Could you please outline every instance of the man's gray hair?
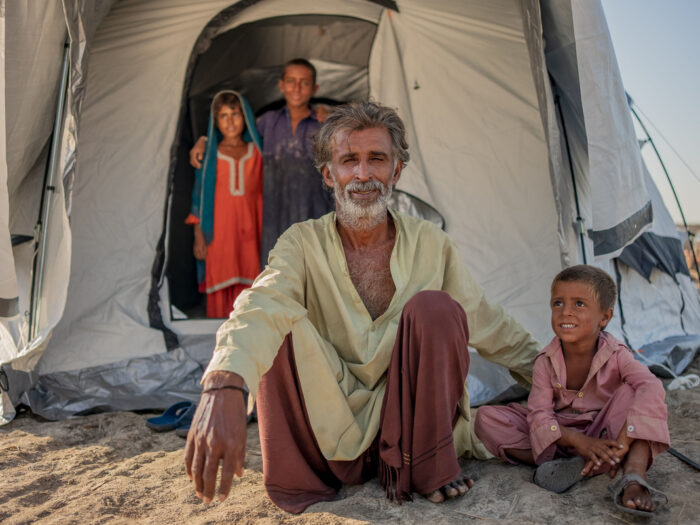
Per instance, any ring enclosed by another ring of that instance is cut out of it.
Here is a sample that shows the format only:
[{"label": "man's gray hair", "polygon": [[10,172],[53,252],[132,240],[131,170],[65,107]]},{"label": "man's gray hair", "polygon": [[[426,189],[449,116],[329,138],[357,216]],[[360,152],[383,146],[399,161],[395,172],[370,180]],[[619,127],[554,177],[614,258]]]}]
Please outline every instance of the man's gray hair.
[{"label": "man's gray hair", "polygon": [[391,137],[394,162],[400,160],[404,168],[410,159],[404,124],[395,109],[370,101],[345,104],[334,108],[325,121],[316,136],[314,141],[313,150],[316,168],[320,171],[324,166],[329,165],[332,159],[333,143],[336,134],[341,130],[357,131],[374,128],[386,128]]}]

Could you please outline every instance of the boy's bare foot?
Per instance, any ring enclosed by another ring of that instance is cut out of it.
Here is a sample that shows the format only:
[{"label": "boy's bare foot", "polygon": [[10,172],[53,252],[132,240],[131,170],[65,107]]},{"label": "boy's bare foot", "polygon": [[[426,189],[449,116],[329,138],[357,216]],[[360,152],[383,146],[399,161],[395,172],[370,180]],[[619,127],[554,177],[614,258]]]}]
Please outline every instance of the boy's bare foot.
[{"label": "boy's bare foot", "polygon": [[426,499],[434,503],[441,503],[447,499],[451,499],[462,496],[474,485],[474,481],[472,479],[462,476],[461,476],[429,494],[425,495]]},{"label": "boy's bare foot", "polygon": [[630,482],[624,489],[621,502],[627,508],[650,512],[654,512],[656,508],[650,493],[646,488],[635,482]]},{"label": "boy's bare foot", "polygon": [[[656,508],[649,490],[636,481],[630,480],[623,489],[622,495],[619,501],[624,507],[634,510],[649,512],[654,512]],[[631,443],[624,465],[623,470],[625,475],[632,474],[638,476],[641,480],[646,481],[646,472],[650,457],[651,451],[650,446],[647,442],[640,440],[636,440]]]}]

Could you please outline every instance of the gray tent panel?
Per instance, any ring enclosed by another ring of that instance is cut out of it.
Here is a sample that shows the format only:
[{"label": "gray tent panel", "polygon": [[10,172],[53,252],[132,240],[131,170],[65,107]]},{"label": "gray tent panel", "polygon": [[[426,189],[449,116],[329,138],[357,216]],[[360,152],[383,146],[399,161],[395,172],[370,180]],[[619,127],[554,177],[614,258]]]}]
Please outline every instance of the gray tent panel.
[{"label": "gray tent panel", "polygon": [[[170,320],[167,280],[154,260],[170,210],[166,198],[180,112],[192,108],[187,78],[206,48],[250,30],[259,43],[265,25],[278,35],[295,35],[309,46],[311,29],[279,17],[323,17],[320,26],[339,39],[344,34],[358,46],[345,49],[349,62],[337,62],[341,50],[329,37],[327,55],[314,57],[327,86],[342,86],[364,98],[366,94],[396,107],[407,125],[412,157],[399,185],[441,214],[466,263],[491,300],[500,303],[544,344],[551,336],[547,303],[550,279],[562,266],[580,261],[577,235],[572,227],[575,209],[562,131],[566,127],[585,231],[615,233],[613,242],[597,253],[594,263],[613,272],[611,260],[636,238],[645,257],[655,257],[648,279],[626,264],[619,263],[624,323],[619,311],[610,327],[619,336],[623,330],[633,348],[700,331],[700,300],[686,273],[659,271],[679,268],[670,256],[673,242],[655,241],[675,238],[643,169],[600,3],[551,0],[397,1],[398,11],[383,9],[389,2],[285,0],[182,2],[88,2],[47,0],[27,3],[10,2],[5,11],[5,151],[0,151],[8,176],[0,182],[11,203],[9,226],[0,221],[2,261],[13,259],[20,313],[24,311],[31,275],[32,245],[16,245],[8,259],[10,233],[31,235],[36,220],[48,135],[66,26],[71,40],[71,89],[61,157],[66,192],[58,196],[49,251],[43,335],[35,341],[22,340],[22,318],[0,324],[0,353],[10,393],[0,393],[2,418],[20,398],[50,418],[100,408],[142,408],[196,395],[201,368],[213,349],[211,322]],[[222,82],[267,83],[271,89],[246,91],[260,105],[272,100],[280,61],[251,65],[243,59],[230,79],[203,71],[195,99]],[[475,404],[512,388],[505,371],[475,358],[469,383]],[[176,334],[178,344],[165,345],[164,327]],[[164,325],[154,330],[149,323],[155,311]],[[634,218],[652,200],[653,214]],[[562,108],[561,120],[553,101],[558,94]],[[692,353],[686,342],[673,352]],[[585,238],[586,251],[593,254],[593,240]],[[194,337],[206,324],[207,336]]]}]

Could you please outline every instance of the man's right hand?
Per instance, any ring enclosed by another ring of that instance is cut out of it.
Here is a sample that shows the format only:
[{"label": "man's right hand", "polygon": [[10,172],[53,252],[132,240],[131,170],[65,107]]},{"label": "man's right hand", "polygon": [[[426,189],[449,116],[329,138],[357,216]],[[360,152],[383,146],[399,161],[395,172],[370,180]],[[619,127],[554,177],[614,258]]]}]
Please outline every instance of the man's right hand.
[{"label": "man's right hand", "polygon": [[206,140],[207,140],[205,136],[201,136],[190,151],[190,163],[193,167],[198,169],[202,167],[202,163],[201,162],[204,156],[206,148]]},{"label": "man's right hand", "polygon": [[208,374],[203,383],[203,393],[198,407],[195,413],[188,436],[185,452],[185,465],[187,474],[194,482],[197,496],[207,503],[213,500],[218,469],[221,462],[222,474],[218,494],[220,502],[224,500],[229,494],[234,474],[242,477],[244,463],[246,440],[246,411],[243,392],[233,389],[222,389],[204,393],[208,390],[228,385],[243,387],[243,377],[231,372],[215,371]]}]

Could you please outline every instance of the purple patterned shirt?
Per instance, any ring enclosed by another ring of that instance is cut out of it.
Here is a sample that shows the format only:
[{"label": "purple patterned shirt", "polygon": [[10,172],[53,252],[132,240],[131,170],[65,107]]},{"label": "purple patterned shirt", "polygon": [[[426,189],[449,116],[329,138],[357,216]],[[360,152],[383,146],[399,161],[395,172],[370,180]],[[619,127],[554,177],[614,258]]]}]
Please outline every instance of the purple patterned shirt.
[{"label": "purple patterned shirt", "polygon": [[279,236],[293,223],[320,217],[333,209],[333,200],[330,194],[324,189],[321,175],[314,166],[312,149],[313,137],[320,127],[313,110],[309,116],[299,122],[296,132],[292,134],[289,112],[286,106],[281,109],[269,111],[259,117],[256,122],[258,131],[263,141],[263,220],[261,250],[261,269],[266,264],[269,251],[273,248]]}]

